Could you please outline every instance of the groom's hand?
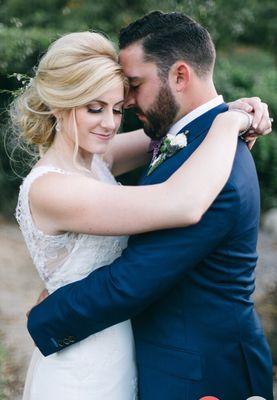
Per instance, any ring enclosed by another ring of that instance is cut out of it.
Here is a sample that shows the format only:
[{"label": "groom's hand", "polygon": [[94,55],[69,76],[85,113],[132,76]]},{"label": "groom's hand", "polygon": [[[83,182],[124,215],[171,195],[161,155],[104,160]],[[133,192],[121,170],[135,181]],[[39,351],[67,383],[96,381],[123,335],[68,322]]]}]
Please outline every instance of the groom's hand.
[{"label": "groom's hand", "polygon": [[[48,293],[47,289],[44,289],[40,294],[35,305],[35,306],[39,304],[43,301],[49,296],[49,291]],[[26,313],[27,318],[28,318],[31,311],[33,307]]]},{"label": "groom's hand", "polygon": [[238,108],[245,111],[249,113],[253,113],[253,120],[251,129],[247,133],[244,137],[248,144],[248,146],[251,150],[257,138],[257,137],[266,135],[272,132],[272,121],[270,117],[269,118],[268,106],[265,102],[264,104],[259,97],[252,97],[250,98],[242,98],[235,101],[229,103],[229,109]]}]

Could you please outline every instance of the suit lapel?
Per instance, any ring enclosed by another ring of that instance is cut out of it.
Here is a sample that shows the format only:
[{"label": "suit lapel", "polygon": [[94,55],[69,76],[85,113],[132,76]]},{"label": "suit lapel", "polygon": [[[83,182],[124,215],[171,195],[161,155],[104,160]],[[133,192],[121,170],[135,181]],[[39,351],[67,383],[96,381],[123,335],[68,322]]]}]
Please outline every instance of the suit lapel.
[{"label": "suit lapel", "polygon": [[190,132],[187,135],[188,144],[192,142],[209,129],[212,124],[213,121],[218,114],[224,112],[228,110],[228,107],[226,103],[223,103],[218,106],[214,108],[203,114],[182,128],[178,134],[186,131]]}]

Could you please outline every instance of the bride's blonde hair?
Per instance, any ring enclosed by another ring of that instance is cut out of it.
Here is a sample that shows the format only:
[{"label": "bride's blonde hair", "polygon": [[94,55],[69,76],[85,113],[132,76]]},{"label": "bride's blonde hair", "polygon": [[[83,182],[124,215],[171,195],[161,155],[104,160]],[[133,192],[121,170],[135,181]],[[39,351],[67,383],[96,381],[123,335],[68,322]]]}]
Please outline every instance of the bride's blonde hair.
[{"label": "bride's blonde hair", "polygon": [[[112,43],[101,34],[93,32],[77,32],[64,35],[51,44],[44,56],[42,57],[36,70],[35,76],[20,96],[18,96],[12,104],[10,112],[14,130],[30,145],[36,145],[41,155],[47,150],[52,143],[56,132],[55,127],[57,122],[53,112],[72,110],[74,118],[76,107],[87,104],[107,91],[116,87],[123,83],[126,89],[127,84],[121,67],[118,62],[118,57]],[[75,153],[78,141],[75,121]]]}]

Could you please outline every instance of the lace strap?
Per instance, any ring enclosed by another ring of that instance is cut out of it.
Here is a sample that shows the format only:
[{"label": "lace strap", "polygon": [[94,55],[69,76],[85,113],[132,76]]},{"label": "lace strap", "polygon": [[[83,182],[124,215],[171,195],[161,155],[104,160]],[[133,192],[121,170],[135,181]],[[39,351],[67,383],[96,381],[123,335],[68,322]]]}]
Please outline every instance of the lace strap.
[{"label": "lace strap", "polygon": [[54,172],[62,174],[70,174],[70,172],[66,171],[50,165],[44,165],[46,166],[42,166],[33,168],[23,181],[21,187],[23,190],[24,188],[25,196],[27,196],[26,200],[28,200],[30,188],[34,181],[38,178],[50,172]]},{"label": "lace strap", "polygon": [[33,168],[30,172],[26,177],[23,182],[26,180],[28,180],[28,182],[30,185],[39,177],[47,173],[51,172],[55,172],[63,174],[70,174],[70,172],[56,167],[51,165],[44,165],[46,166],[41,166]]},{"label": "lace strap", "polygon": [[43,281],[47,282],[55,268],[58,261],[60,261],[59,255],[68,254],[67,248],[67,244],[69,241],[70,233],[67,232],[59,235],[49,235],[40,230],[35,223],[32,216],[29,204],[29,193],[32,183],[39,177],[50,172],[54,172],[64,174],[71,174],[70,172],[51,166],[42,166],[33,168],[23,181],[20,187],[19,195],[15,215],[18,222],[27,246],[34,263]]},{"label": "lace strap", "polygon": [[36,227],[33,221],[30,209],[29,202],[29,193],[31,186],[35,180],[45,174],[50,172],[54,172],[68,175],[71,173],[69,172],[50,165],[45,165],[47,166],[42,166],[33,168],[23,181],[20,187],[18,200],[18,204],[17,204],[15,216],[21,228],[26,224],[26,221],[28,221],[36,231],[40,231]]}]

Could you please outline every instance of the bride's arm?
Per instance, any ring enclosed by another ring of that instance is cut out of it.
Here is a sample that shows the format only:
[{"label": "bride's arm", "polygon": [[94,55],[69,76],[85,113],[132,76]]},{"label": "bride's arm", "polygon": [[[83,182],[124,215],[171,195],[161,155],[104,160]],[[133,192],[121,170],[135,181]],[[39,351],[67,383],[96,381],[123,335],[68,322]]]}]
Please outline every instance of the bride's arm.
[{"label": "bride's arm", "polygon": [[247,125],[247,117],[241,113],[230,111],[217,116],[203,142],[184,164],[164,183],[146,186],[134,187],[115,186],[103,183],[87,177],[72,175],[68,176],[55,173],[46,174],[35,181],[30,192],[30,202],[33,216],[38,226],[42,229],[46,227],[52,233],[58,233],[62,231],[70,231],[104,235],[112,235],[131,234],[172,227],[184,226],[197,223],[224,186],[230,174],[236,149],[238,132]]},{"label": "bride's arm", "polygon": [[[117,176],[132,170],[147,163],[151,157],[148,151],[150,142],[150,140],[146,135],[142,129],[140,129],[135,131],[119,134],[114,137],[107,155],[107,161],[111,166],[113,175]],[[233,102],[229,103],[229,109],[240,109],[245,111],[254,113],[253,126],[256,126],[254,135],[250,138],[251,142],[250,148],[252,147],[256,137],[262,134],[268,133],[271,129],[268,129],[269,117],[267,104],[262,102],[259,98],[254,97],[250,98],[239,99]]]}]

